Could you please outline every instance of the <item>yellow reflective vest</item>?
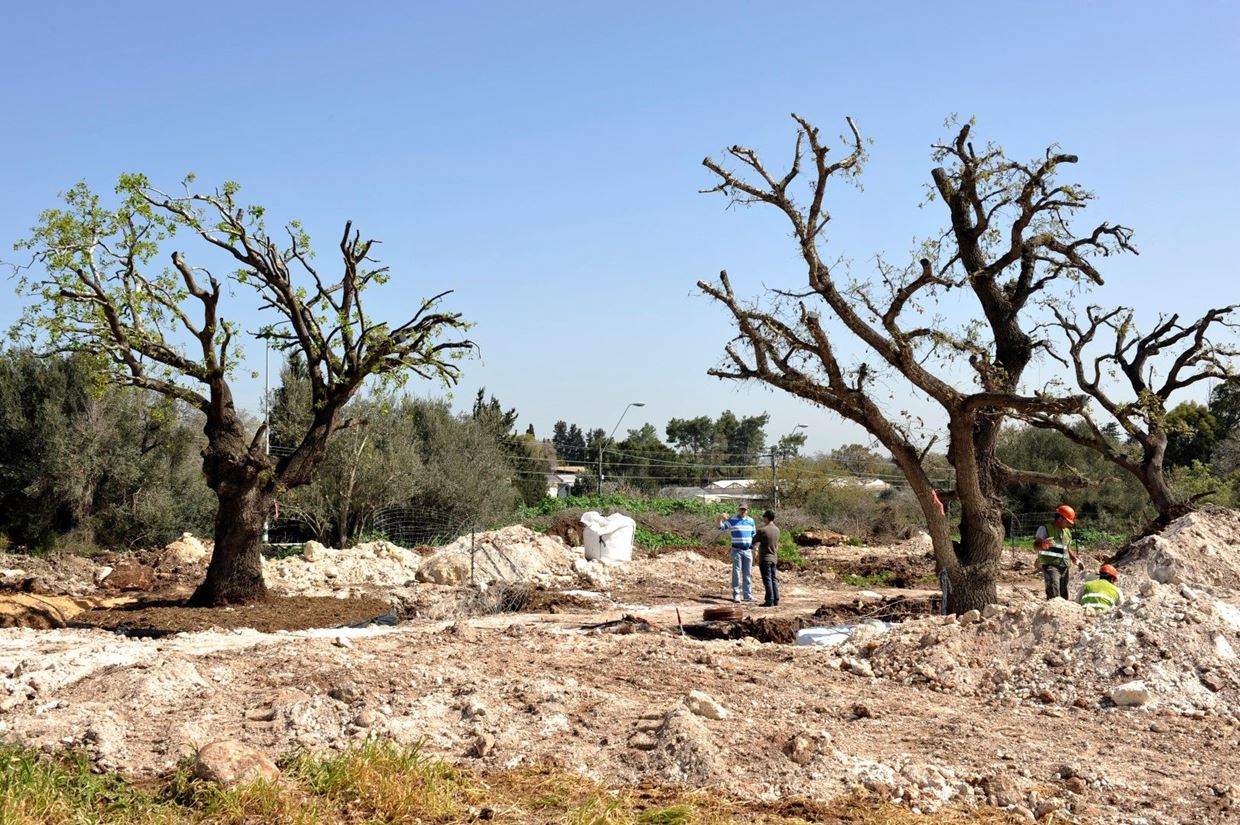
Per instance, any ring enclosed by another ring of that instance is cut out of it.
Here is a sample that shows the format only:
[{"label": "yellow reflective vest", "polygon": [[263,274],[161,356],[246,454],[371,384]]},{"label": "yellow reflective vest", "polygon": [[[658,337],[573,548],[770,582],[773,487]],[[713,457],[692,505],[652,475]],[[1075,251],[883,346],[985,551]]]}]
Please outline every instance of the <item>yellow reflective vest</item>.
[{"label": "yellow reflective vest", "polygon": [[1038,552],[1038,565],[1065,567],[1069,566],[1069,551],[1073,544],[1072,535],[1069,528],[1059,528],[1051,526],[1039,528],[1036,539],[1048,539],[1052,542],[1052,546]]},{"label": "yellow reflective vest", "polygon": [[1100,578],[1086,582],[1080,600],[1080,605],[1102,612],[1108,611],[1120,603],[1122,596],[1122,592],[1116,585],[1105,579]]}]

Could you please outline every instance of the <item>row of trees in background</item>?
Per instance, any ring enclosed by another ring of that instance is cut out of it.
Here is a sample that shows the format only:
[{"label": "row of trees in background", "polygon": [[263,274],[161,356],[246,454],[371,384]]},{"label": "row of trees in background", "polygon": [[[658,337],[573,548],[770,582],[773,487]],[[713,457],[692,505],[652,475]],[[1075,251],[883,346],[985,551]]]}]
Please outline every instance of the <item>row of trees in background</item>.
[{"label": "row of trees in background", "polygon": [[[152,392],[100,382],[96,366],[86,355],[40,358],[25,349],[0,352],[0,533],[10,545],[32,550],[151,547],[161,545],[187,531],[210,536],[216,501],[201,470],[205,419],[197,410]],[[280,518],[298,524],[297,535],[344,547],[373,531],[375,514],[397,506],[426,514],[442,525],[492,525],[510,515],[519,501],[533,502],[545,495],[549,451],[530,436],[516,436],[512,429],[518,415],[480,392],[469,414],[455,415],[444,400],[417,399],[381,391],[355,398],[343,411],[355,423],[339,432],[327,445],[320,469],[311,483],[279,496]],[[304,365],[291,359],[271,400],[271,451],[274,456],[288,453],[314,413]],[[247,424],[256,431],[262,422],[251,418]]]},{"label": "row of trees in background", "polygon": [[202,476],[203,417],[184,405],[150,392],[102,384],[88,356],[40,358],[26,350],[0,352],[0,533],[9,544],[41,551],[60,545],[81,548],[100,546],[120,548],[162,544],[186,530],[209,533],[215,501]]},{"label": "row of trees in background", "polygon": [[[0,531],[10,544],[39,550],[56,546],[125,548],[161,545],[183,532],[210,533],[214,503],[201,471],[203,417],[194,409],[149,392],[102,384],[87,356],[39,358],[26,350],[0,352]],[[481,389],[467,414],[454,414],[446,402],[376,391],[353,400],[345,411],[355,423],[330,441],[315,481],[280,497],[280,523],[296,525],[291,536],[343,546],[380,532],[379,513],[402,507],[437,525],[463,528],[501,523],[519,503],[533,504],[547,494],[546,474],[556,465],[579,462],[592,468],[598,453],[573,453],[561,440],[539,441],[531,430],[516,432],[517,414]],[[828,526],[859,534],[921,522],[898,467],[889,456],[857,443],[808,457],[798,454],[804,435],[796,431],[776,445],[779,501]],[[744,445],[700,438],[696,447],[681,437],[686,419],[669,423],[671,445],[660,441],[649,423],[630,430],[625,439],[604,446],[604,464],[609,489],[650,494],[665,486],[690,485],[725,477],[755,478],[754,495],[773,500],[762,415],[739,419],[726,411],[716,419],[689,419],[697,433],[720,421],[722,432],[750,432]],[[1006,513],[1050,512],[1067,494],[1085,523],[1115,531],[1135,530],[1155,514],[1150,497],[1136,476],[1117,472],[1101,453],[1053,429],[1025,426],[1005,429],[997,451],[1002,462],[1046,473],[1072,472],[1106,482],[1069,492],[1039,484],[1014,485],[1005,492]],[[1204,404],[1185,401],[1167,413],[1169,441],[1164,467],[1173,496],[1240,507],[1240,394],[1235,383],[1219,383]],[[312,409],[304,368],[294,359],[286,363],[271,398],[271,445],[277,456],[304,430]],[[880,498],[909,505],[879,525],[874,491],[840,483],[844,479],[883,480],[895,488]],[[923,461],[937,489],[950,489],[953,470],[944,453],[930,452]],[[1103,430],[1115,450],[1126,450],[1124,433],[1116,424]],[[593,492],[598,479],[587,473],[581,492]],[[554,433],[581,431],[560,421]]]},{"label": "row of trees in background", "polygon": [[[688,419],[671,419],[665,427],[667,442],[661,440],[657,431],[650,423],[628,430],[626,438],[618,441],[609,438],[603,429],[584,430],[577,425],[560,420],[554,426],[551,444],[558,464],[584,467],[587,471],[579,479],[581,491],[597,489],[600,457],[604,477],[612,486],[620,485],[638,492],[653,492],[663,487],[700,485],[720,478],[745,477],[767,448],[765,429],[770,417],[766,414],[739,417],[728,409],[714,419],[704,416]],[[786,453],[791,454],[804,443],[804,434],[796,433],[780,441]]]}]

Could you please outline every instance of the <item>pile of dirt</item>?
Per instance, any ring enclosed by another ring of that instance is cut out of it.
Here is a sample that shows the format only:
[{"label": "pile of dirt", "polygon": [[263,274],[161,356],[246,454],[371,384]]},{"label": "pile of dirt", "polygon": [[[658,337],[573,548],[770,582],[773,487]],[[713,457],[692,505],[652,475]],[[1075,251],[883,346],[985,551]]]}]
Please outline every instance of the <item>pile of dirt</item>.
[{"label": "pile of dirt", "polygon": [[1144,537],[1119,553],[1114,561],[1126,581],[1149,579],[1165,584],[1187,583],[1193,585],[1240,590],[1240,511],[1210,506],[1176,519],[1160,533]]},{"label": "pile of dirt", "polygon": [[736,621],[708,621],[685,624],[682,629],[686,636],[701,640],[735,640],[745,638],[753,638],[764,643],[793,644],[798,630],[820,624],[814,617],[752,617],[748,616]]},{"label": "pile of dirt", "polygon": [[1183,586],[1168,587],[1148,582],[1140,594],[1133,595],[1118,609],[1100,614],[1063,599],[1028,603],[1008,608],[989,606],[983,615],[975,611],[962,617],[932,617],[904,622],[881,634],[861,634],[838,648],[841,666],[909,684],[921,684],[952,695],[981,696],[1003,705],[1009,702],[1082,707],[1109,707],[1116,688],[1139,680],[1149,695],[1139,703],[1189,715],[1212,714],[1240,720],[1240,668],[1235,650],[1240,649],[1240,606]]},{"label": "pile of dirt", "polygon": [[120,631],[145,636],[161,636],[177,632],[197,632],[214,629],[223,630],[245,628],[267,632],[351,626],[368,622],[388,612],[387,602],[376,599],[345,599],[330,597],[288,597],[276,598],[241,606],[216,608],[192,607],[177,603],[161,602],[138,602],[106,608],[98,608],[80,613],[71,621],[74,626]]},{"label": "pile of dirt", "polygon": [[651,603],[678,601],[695,597],[720,597],[730,594],[730,564],[716,558],[707,557],[693,550],[677,550],[660,554],[651,559],[638,561],[617,569],[613,577],[616,598]]},{"label": "pile of dirt", "polygon": [[446,585],[483,584],[518,581],[550,586],[573,580],[573,561],[581,555],[559,538],[535,532],[520,524],[496,530],[463,536],[425,559],[417,571],[417,581]]},{"label": "pile of dirt", "polygon": [[264,560],[263,571],[268,587],[273,593],[290,596],[329,596],[342,593],[377,592],[388,589],[412,585],[424,559],[419,553],[385,541],[368,542],[346,549],[328,548],[317,542],[312,541],[305,544],[301,555],[278,560]]},{"label": "pile of dirt", "polygon": [[101,572],[100,565],[83,556],[66,553],[55,553],[45,556],[33,556],[17,554],[0,554],[0,592],[48,594],[77,597],[94,593],[98,583],[109,571]]}]

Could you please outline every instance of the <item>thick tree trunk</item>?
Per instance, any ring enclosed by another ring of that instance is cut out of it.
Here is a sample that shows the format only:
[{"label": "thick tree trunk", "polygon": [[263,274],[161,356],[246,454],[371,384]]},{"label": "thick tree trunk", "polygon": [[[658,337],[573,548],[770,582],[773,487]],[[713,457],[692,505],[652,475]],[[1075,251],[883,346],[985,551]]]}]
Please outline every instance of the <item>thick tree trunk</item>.
[{"label": "thick tree trunk", "polygon": [[256,437],[251,437],[236,412],[227,386],[222,381],[214,386],[206,424],[207,446],[203,454],[203,470],[209,487],[215,491],[218,503],[214,528],[214,547],[206,578],[191,598],[191,604],[206,606],[247,603],[264,599],[267,593],[262,574],[261,556],[264,522],[272,508],[275,494],[275,471],[271,460]]},{"label": "thick tree trunk", "polygon": [[1149,496],[1158,513],[1154,523],[1163,527],[1190,508],[1176,502],[1166,478],[1163,467],[1168,437],[1165,432],[1158,430],[1150,433],[1143,445],[1142,461],[1137,476]]},{"label": "thick tree trunk", "polygon": [[958,565],[947,569],[947,612],[958,614],[997,602],[997,578],[1003,551],[1003,531],[1001,510],[993,507],[982,507],[978,513],[972,506],[961,507],[965,512],[961,525],[961,540],[955,549]]},{"label": "thick tree trunk", "polygon": [[1175,500],[1165,476],[1161,463],[1156,464],[1148,463],[1142,469],[1140,479],[1158,513],[1157,523],[1165,525],[1172,520],[1177,509]]},{"label": "thick tree trunk", "polygon": [[264,522],[271,508],[273,498],[256,483],[253,487],[220,494],[214,529],[215,546],[206,577],[193,596],[191,603],[204,606],[245,603],[264,599],[267,594],[262,572],[261,556]]},{"label": "thick tree trunk", "polygon": [[948,571],[947,613],[958,615],[974,609],[980,610],[989,604],[997,603],[998,599],[996,583],[995,566],[988,565],[975,567],[960,567]]}]

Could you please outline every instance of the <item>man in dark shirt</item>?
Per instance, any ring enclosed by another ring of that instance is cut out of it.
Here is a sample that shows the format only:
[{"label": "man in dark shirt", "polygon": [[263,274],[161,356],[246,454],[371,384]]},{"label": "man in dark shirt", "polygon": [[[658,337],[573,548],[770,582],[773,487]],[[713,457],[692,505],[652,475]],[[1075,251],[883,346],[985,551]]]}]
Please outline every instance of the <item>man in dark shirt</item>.
[{"label": "man in dark shirt", "polygon": [[769,509],[763,513],[763,523],[756,533],[756,538],[759,551],[759,562],[765,593],[765,599],[761,606],[771,607],[779,605],[779,596],[777,578],[777,557],[780,532],[775,523],[775,514]]}]

